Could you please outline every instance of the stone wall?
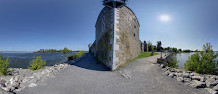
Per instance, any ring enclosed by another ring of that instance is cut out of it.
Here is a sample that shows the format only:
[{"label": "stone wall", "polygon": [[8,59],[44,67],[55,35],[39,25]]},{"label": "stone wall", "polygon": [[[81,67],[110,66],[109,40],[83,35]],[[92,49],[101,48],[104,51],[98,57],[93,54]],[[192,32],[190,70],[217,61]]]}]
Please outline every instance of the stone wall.
[{"label": "stone wall", "polygon": [[115,26],[115,36],[119,36],[117,37],[115,37],[115,42],[114,44],[119,46],[119,48],[115,48],[115,55],[118,60],[113,63],[115,64],[114,66],[115,68],[125,63],[129,60],[135,57],[140,54],[141,50],[141,43],[139,39],[139,26],[140,26],[138,21],[135,15],[132,11],[132,10],[125,6],[124,7],[116,9],[116,13]]},{"label": "stone wall", "polygon": [[111,9],[107,7],[105,7],[101,12],[96,23],[96,39],[93,49],[94,47],[94,54],[96,57],[97,58],[106,65],[110,68],[111,68],[113,63],[112,61],[113,51],[112,53],[113,49],[113,25],[114,13],[113,9]]},{"label": "stone wall", "polygon": [[143,46],[142,42],[139,39],[139,23],[135,15],[132,10],[125,6],[121,8],[112,8],[104,7],[99,16],[96,23],[96,39],[92,46],[91,48],[90,46],[90,52],[94,54],[96,58],[97,58],[103,63],[113,70],[114,70],[119,66],[125,63],[129,60],[139,55],[142,50]]}]

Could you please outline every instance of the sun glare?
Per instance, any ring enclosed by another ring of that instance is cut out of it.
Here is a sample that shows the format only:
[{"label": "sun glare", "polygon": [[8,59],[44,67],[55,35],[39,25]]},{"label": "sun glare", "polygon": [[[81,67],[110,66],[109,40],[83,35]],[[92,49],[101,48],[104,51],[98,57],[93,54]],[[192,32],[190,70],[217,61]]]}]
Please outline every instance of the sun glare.
[{"label": "sun glare", "polygon": [[161,15],[160,18],[160,20],[166,22],[170,20],[170,16],[168,15]]}]

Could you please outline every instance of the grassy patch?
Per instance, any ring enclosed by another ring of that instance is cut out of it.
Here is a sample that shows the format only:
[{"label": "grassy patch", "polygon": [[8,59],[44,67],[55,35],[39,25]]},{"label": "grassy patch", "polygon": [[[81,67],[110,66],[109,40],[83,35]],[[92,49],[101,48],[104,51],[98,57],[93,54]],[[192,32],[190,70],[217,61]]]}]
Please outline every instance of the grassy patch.
[{"label": "grassy patch", "polygon": [[123,67],[133,62],[138,59],[146,57],[148,57],[156,55],[158,55],[158,53],[153,53],[154,54],[152,55],[150,54],[153,54],[150,52],[141,52],[140,55],[139,55],[136,57],[127,61],[127,62],[119,66],[116,70],[118,70]]},{"label": "grassy patch", "polygon": [[68,60],[73,60],[78,58],[84,55],[85,53],[85,51],[79,51],[79,52],[73,55],[69,56],[68,55]]}]

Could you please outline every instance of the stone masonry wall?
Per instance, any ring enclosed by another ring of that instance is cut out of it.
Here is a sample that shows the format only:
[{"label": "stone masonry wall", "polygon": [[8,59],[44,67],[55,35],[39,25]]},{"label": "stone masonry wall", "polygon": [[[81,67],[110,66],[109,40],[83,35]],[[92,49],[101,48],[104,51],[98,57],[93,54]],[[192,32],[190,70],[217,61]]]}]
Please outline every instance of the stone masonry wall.
[{"label": "stone masonry wall", "polygon": [[97,21],[96,26],[96,40],[95,44],[93,48],[94,48],[94,54],[96,58],[97,58],[107,66],[110,68],[112,68],[113,62],[112,63],[113,59],[113,29],[114,13],[113,9],[111,9],[107,7],[105,7],[101,12]]},{"label": "stone masonry wall", "polygon": [[112,70],[114,70],[119,66],[125,63],[129,60],[135,57],[140,54],[141,50],[144,47],[140,47],[143,45],[139,39],[139,23],[135,15],[132,11],[132,10],[125,6],[121,8],[111,8],[105,7],[100,13],[96,23],[96,39],[92,46],[91,48],[90,46],[90,52],[94,54],[96,58],[107,66]]},{"label": "stone masonry wall", "polygon": [[[138,21],[135,15],[132,11],[132,10],[125,6],[121,8],[117,8],[115,14],[116,12],[115,21],[115,31],[114,29],[115,34],[114,53],[114,59],[118,58],[117,59],[117,61],[114,61],[114,68],[115,68],[125,63],[129,60],[139,55],[141,51],[141,43],[139,39],[139,26],[140,26]],[[116,48],[116,45],[118,45],[119,48]],[[116,37],[117,36],[119,37]]]}]

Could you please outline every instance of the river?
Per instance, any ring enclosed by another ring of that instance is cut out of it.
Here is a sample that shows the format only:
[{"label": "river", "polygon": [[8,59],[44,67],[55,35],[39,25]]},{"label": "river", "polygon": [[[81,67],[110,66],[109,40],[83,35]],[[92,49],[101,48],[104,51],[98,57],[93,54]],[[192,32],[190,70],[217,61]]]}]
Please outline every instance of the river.
[{"label": "river", "polygon": [[27,68],[27,66],[29,66],[30,61],[34,59],[35,59],[36,56],[41,56],[42,59],[46,61],[46,66],[51,66],[56,64],[65,62],[67,61],[67,57],[71,55],[75,54],[75,52],[67,53],[41,53],[25,52],[1,52],[2,55],[3,53],[3,59],[7,59],[5,58],[9,57],[9,62],[10,60],[9,67],[12,68]]}]

